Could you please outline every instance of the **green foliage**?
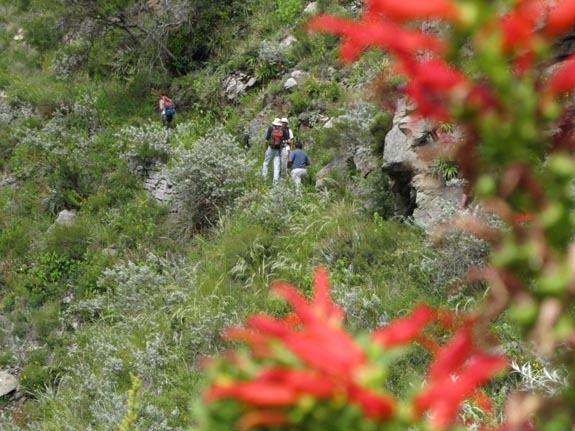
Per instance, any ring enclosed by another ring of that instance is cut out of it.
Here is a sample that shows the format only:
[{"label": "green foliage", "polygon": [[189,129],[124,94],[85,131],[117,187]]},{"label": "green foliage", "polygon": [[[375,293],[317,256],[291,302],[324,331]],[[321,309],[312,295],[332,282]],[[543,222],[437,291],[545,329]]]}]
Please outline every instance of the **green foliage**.
[{"label": "green foliage", "polygon": [[255,161],[249,159],[233,136],[226,133],[220,128],[211,131],[204,137],[195,142],[189,150],[183,152],[175,163],[172,172],[178,193],[178,198],[181,204],[177,216],[178,224],[182,226],[183,232],[188,232],[208,226],[216,221],[219,213],[225,211],[242,192],[247,182],[249,173]]},{"label": "green foliage", "polygon": [[135,198],[125,204],[118,213],[115,214],[115,218],[112,223],[112,228],[115,235],[115,242],[126,247],[135,247],[142,242],[152,242],[158,233],[158,226],[162,219],[166,216],[167,210],[145,195],[137,195]]},{"label": "green foliage", "polygon": [[388,132],[392,129],[393,125],[393,112],[385,111],[377,115],[369,127],[371,132],[374,136],[374,145],[373,149],[374,153],[379,155],[383,155],[383,153],[385,142],[385,138]]},{"label": "green foliage", "polygon": [[457,178],[459,175],[459,169],[456,162],[446,157],[440,157],[436,159],[431,167],[433,174],[438,177],[444,181],[448,181]]},{"label": "green foliage", "polygon": [[333,103],[339,99],[342,93],[340,87],[337,83],[333,82],[322,81],[313,77],[311,77],[304,80],[288,97],[291,103],[294,113],[297,114],[307,111],[324,107],[329,103]]},{"label": "green foliage", "polygon": [[35,16],[25,22],[23,26],[25,33],[26,41],[36,48],[40,51],[45,53],[47,51],[55,48],[60,40],[62,36],[58,28],[57,23],[55,18],[49,15],[38,15],[40,16]]},{"label": "green foliage", "polygon": [[38,349],[30,352],[28,359],[28,365],[25,366],[19,379],[22,390],[33,396],[37,395],[44,388],[52,383],[54,377],[53,372],[53,368],[48,364],[49,352],[47,349]]},{"label": "green foliage", "polygon": [[59,300],[64,291],[67,287],[67,282],[70,282],[77,272],[78,262],[65,255],[61,256],[53,252],[46,252],[38,255],[33,261],[19,268],[20,278],[20,283],[24,300],[29,303],[32,307],[37,307],[49,300]]},{"label": "green foliage", "polygon": [[138,417],[139,403],[139,391],[142,384],[142,380],[134,374],[130,374],[132,385],[128,393],[127,411],[121,421],[118,425],[118,431],[131,431],[137,429],[135,425],[136,421]]},{"label": "green foliage", "polygon": [[277,4],[277,12],[283,24],[293,24],[296,19],[300,16],[303,9],[303,4],[302,0],[276,0]]},{"label": "green foliage", "polygon": [[81,260],[83,257],[91,241],[91,228],[82,218],[69,225],[63,224],[56,224],[50,227],[43,238],[41,247],[46,253],[55,254],[66,257],[73,260]]},{"label": "green foliage", "polygon": [[[354,168],[336,180],[337,193],[316,194],[312,184],[305,184],[299,197],[286,181],[276,189],[262,187],[252,168],[259,153],[244,150],[237,141],[250,121],[269,103],[289,114],[311,111],[310,130],[300,126],[310,139],[313,163],[309,177],[338,154],[340,143],[375,140],[376,149],[386,128],[386,117],[364,125],[367,116],[346,106],[337,115],[350,114],[333,130],[317,130],[319,115],[336,110],[333,105],[347,99],[345,85],[366,81],[366,71],[355,70],[348,82],[344,72],[328,70],[325,63],[337,57],[335,36],[307,36],[301,22],[302,1],[189,1],[184,9],[158,9],[133,15],[135,1],[74,1],[61,21],[55,1],[19,0],[20,9],[31,14],[0,16],[0,88],[6,91],[14,117],[0,127],[0,156],[3,173],[19,180],[0,190],[0,313],[9,320],[0,340],[24,340],[24,344],[6,348],[23,353],[0,355],[0,365],[18,367],[25,392],[38,400],[27,404],[22,429],[57,431],[64,429],[116,429],[124,417],[131,372],[141,376],[143,391],[131,429],[177,430],[186,428],[196,419],[187,407],[199,394],[205,373],[195,365],[198,358],[223,350],[222,330],[241,321],[248,312],[268,311],[278,316],[286,311],[286,305],[268,295],[270,283],[281,278],[310,291],[312,268],[319,264],[330,267],[337,302],[345,306],[351,326],[359,330],[385,323],[422,298],[434,304],[443,300],[445,280],[460,280],[455,251],[445,267],[438,265],[440,253],[425,244],[417,230],[373,216],[374,209],[387,216],[385,179],[372,175],[373,186],[381,184],[378,206],[366,210],[353,186]],[[142,191],[142,173],[164,161],[179,174],[178,186],[184,194],[182,211],[171,214]],[[233,106],[220,97],[222,78],[232,70],[243,70],[261,81]],[[161,128],[157,109],[157,89],[166,87],[178,102],[178,122],[169,135]],[[286,96],[279,77],[295,64],[313,74]],[[76,225],[50,227],[58,210],[77,208]],[[287,53],[278,47],[287,24],[298,40]],[[419,364],[415,359],[394,384],[405,388]],[[34,49],[11,40],[21,22]],[[118,26],[125,18],[127,25],[139,25],[149,33],[132,28],[135,38]],[[14,13],[17,4],[5,0],[5,10]],[[331,2],[320,7],[341,9],[342,2]],[[60,29],[73,38],[61,41]],[[224,131],[214,128],[224,121]],[[40,347],[35,355],[29,346]]]}]

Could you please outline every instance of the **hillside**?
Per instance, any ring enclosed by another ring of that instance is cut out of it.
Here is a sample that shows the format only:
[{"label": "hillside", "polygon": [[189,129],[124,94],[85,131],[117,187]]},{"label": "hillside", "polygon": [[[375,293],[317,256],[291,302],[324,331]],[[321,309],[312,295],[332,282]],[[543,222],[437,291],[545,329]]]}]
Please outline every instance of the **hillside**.
[{"label": "hillside", "polygon": [[[255,311],[283,315],[287,306],[268,292],[274,280],[285,280],[310,293],[314,267],[328,267],[335,301],[344,307],[352,332],[374,328],[404,314],[419,302],[460,310],[469,309],[484,293],[484,284],[463,282],[465,268],[485,261],[487,245],[464,235],[449,235],[441,246],[432,242],[403,205],[388,171],[381,170],[384,144],[394,112],[384,101],[371,99],[373,79],[390,64],[385,54],[371,50],[355,64],[344,67],[338,62],[337,37],[306,32],[307,17],[320,11],[355,17],[361,8],[355,1],[183,0],[148,1],[138,0],[0,0],[0,297],[0,371],[17,378],[18,389],[0,396],[0,430],[116,430],[129,410],[128,395],[135,375],[142,381],[136,424],[142,430],[193,430],[197,420],[195,408],[206,380],[200,359],[225,349],[222,332]],[[265,130],[275,117],[286,117],[312,162],[300,193],[287,177],[276,186],[261,177]],[[422,377],[429,358],[416,351],[395,368],[388,390],[400,394]],[[175,100],[177,114],[170,130],[163,128],[157,106],[162,88]],[[503,318],[495,330],[509,349],[531,358],[532,354],[515,343],[517,331]],[[443,179],[458,176],[448,161],[435,172]],[[493,394],[503,394],[514,382],[502,381],[491,387]]]}]

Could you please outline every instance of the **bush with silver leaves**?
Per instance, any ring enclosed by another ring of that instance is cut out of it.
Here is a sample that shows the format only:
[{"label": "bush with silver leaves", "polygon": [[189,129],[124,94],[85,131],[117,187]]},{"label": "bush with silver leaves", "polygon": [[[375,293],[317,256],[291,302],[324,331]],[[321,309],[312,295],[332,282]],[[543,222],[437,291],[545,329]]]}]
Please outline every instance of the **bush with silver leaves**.
[{"label": "bush with silver leaves", "polygon": [[128,165],[129,171],[135,174],[151,169],[158,162],[166,162],[171,154],[172,150],[169,139],[169,131],[164,127],[157,123],[150,123],[140,126],[129,126],[122,129],[115,136],[117,140],[115,145],[121,152]]},{"label": "bush with silver leaves", "polygon": [[217,220],[218,214],[230,206],[243,191],[255,161],[250,159],[234,137],[226,132],[221,128],[216,128],[194,143],[188,151],[183,149],[170,172],[170,176],[176,185],[179,198],[178,207],[178,224],[184,231],[193,230],[207,226]]}]

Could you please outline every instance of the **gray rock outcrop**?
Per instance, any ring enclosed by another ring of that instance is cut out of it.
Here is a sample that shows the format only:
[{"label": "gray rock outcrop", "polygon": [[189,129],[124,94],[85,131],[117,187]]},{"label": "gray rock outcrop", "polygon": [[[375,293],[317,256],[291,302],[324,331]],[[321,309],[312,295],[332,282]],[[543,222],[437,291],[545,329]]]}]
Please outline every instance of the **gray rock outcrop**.
[{"label": "gray rock outcrop", "polygon": [[57,218],[54,223],[56,225],[62,225],[69,226],[74,224],[76,220],[76,211],[74,210],[63,210],[58,214]]},{"label": "gray rock outcrop", "polygon": [[178,206],[177,201],[177,195],[176,190],[172,181],[168,174],[168,170],[164,165],[158,169],[148,172],[144,184],[144,188],[148,193],[152,197],[160,204],[167,204],[171,205],[172,209],[176,210]]},{"label": "gray rock outcrop", "polygon": [[[434,137],[438,126],[435,122],[413,116],[409,113],[414,109],[404,100],[400,100],[393,119],[393,127],[386,136],[383,158],[383,168],[392,178],[394,191],[403,197],[403,215],[412,215],[416,223],[426,230],[430,230],[435,226],[445,221],[458,211],[463,189],[463,182],[458,179],[447,183],[433,174],[431,167],[433,161],[424,156],[431,148],[441,144],[436,143]],[[452,134],[457,135],[458,131],[453,131]]]},{"label": "gray rock outcrop", "polygon": [[235,100],[240,96],[244,94],[247,90],[255,85],[257,81],[256,78],[252,77],[241,72],[237,71],[228,76],[224,79],[222,83],[222,87],[221,96],[231,101]]},{"label": "gray rock outcrop", "polygon": [[4,371],[0,371],[0,397],[7,395],[17,390],[18,386],[18,382],[16,378],[12,375]]}]

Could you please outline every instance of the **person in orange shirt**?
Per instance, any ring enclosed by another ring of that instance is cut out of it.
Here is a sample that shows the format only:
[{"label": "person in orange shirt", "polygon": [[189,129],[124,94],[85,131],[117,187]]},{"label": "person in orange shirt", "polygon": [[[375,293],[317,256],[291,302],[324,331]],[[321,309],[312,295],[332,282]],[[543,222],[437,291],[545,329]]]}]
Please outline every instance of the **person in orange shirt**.
[{"label": "person in orange shirt", "polygon": [[166,90],[162,90],[160,99],[158,104],[161,114],[162,121],[166,128],[169,128],[171,123],[175,116],[175,107],[174,103],[171,98],[168,97]]}]

